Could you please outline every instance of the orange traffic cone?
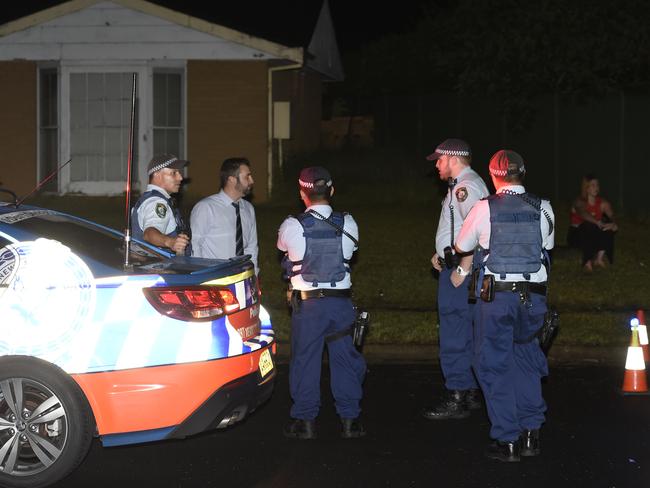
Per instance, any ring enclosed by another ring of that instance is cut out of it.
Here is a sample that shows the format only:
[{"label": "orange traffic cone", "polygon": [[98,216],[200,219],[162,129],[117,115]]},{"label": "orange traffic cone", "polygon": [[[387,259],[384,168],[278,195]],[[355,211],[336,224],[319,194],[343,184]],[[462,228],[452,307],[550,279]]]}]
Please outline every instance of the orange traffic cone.
[{"label": "orange traffic cone", "polygon": [[639,336],[639,343],[642,348],[644,361],[647,363],[650,359],[650,349],[648,343],[648,336],[645,317],[644,310],[640,309],[637,312],[637,318],[639,322],[638,328]]},{"label": "orange traffic cone", "polygon": [[620,392],[624,395],[649,395],[646,378],[645,365],[643,357],[643,351],[639,343],[638,330],[638,319],[632,319],[631,323],[632,335],[631,342],[628,349],[625,367],[625,373],[623,385]]}]

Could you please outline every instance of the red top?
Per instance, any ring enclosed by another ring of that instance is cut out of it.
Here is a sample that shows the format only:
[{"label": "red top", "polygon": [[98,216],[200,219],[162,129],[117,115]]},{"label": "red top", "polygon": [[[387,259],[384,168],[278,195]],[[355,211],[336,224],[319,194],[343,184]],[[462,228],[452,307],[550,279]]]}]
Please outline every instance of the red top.
[{"label": "red top", "polygon": [[[602,210],[602,200],[600,197],[596,197],[593,205],[589,205],[587,200],[586,210],[589,214],[593,216],[597,221],[601,221],[603,213]],[[579,225],[585,221],[576,211],[572,206],[570,219],[571,221],[571,225],[575,226]]]}]

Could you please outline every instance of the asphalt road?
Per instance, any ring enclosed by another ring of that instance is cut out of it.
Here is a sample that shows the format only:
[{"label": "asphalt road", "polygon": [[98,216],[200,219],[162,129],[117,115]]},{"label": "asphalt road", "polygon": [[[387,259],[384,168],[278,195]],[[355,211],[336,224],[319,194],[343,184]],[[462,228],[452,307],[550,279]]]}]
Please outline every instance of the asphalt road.
[{"label": "asphalt road", "polygon": [[489,422],[484,411],[474,412],[469,419],[450,421],[428,421],[419,417],[419,409],[431,400],[442,384],[440,371],[431,364],[371,364],[365,387],[364,422],[370,434],[364,439],[344,440],[338,438],[338,420],[335,416],[327,379],[323,380],[323,406],[318,420],[319,440],[297,441],[283,438],[281,430],[288,417],[289,400],[287,366],[280,364],[273,398],[244,422],[223,431],[214,431],[184,440],[117,448],[103,448],[96,440],[83,464],[57,487],[241,487],[504,487],[530,488],[591,487],[650,487],[650,397],[625,397],[616,392],[623,380],[623,367],[596,365],[579,366],[553,365],[543,389],[549,408],[542,434],[542,456],[535,458],[523,458],[520,463],[504,464],[484,458],[483,451],[488,441]]}]

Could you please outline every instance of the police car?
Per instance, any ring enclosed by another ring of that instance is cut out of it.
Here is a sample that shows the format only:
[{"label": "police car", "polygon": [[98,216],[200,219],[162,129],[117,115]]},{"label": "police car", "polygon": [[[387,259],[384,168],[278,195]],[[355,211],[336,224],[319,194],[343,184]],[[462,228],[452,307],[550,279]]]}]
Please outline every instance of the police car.
[{"label": "police car", "polygon": [[0,202],[0,487],[39,487],[55,482],[70,473],[84,458],[95,435],[106,447],[184,437],[210,429],[225,427],[239,421],[270,397],[273,388],[275,343],[270,319],[262,306],[253,264],[247,257],[219,260],[178,257],[142,242],[132,241],[127,267],[123,234],[96,223],[53,210]]}]

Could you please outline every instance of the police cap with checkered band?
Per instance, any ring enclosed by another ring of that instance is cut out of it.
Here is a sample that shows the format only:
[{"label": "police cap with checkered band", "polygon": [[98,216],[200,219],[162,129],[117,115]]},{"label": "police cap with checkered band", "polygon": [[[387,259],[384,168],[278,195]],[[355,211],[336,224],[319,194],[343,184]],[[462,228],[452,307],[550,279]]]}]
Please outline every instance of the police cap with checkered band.
[{"label": "police cap with checkered band", "polygon": [[453,156],[459,156],[469,158],[471,157],[471,150],[469,144],[463,140],[459,139],[451,138],[444,141],[436,147],[435,151],[425,158],[430,161],[435,161],[444,155]]},{"label": "police cap with checkered band", "polygon": [[522,175],[526,172],[524,160],[521,155],[514,151],[510,150],[499,150],[491,157],[489,164],[489,172],[494,176],[501,178],[508,176]]},{"label": "police cap with checkered band", "polygon": [[303,168],[300,173],[298,182],[300,187],[306,190],[311,190],[318,187],[331,187],[333,183],[330,174],[325,168],[318,166]]},{"label": "police cap with checkered band", "polygon": [[179,170],[185,167],[189,162],[189,161],[178,159],[175,155],[169,154],[162,154],[153,157],[148,164],[147,169],[147,173],[149,176],[156,172],[166,168]]}]

